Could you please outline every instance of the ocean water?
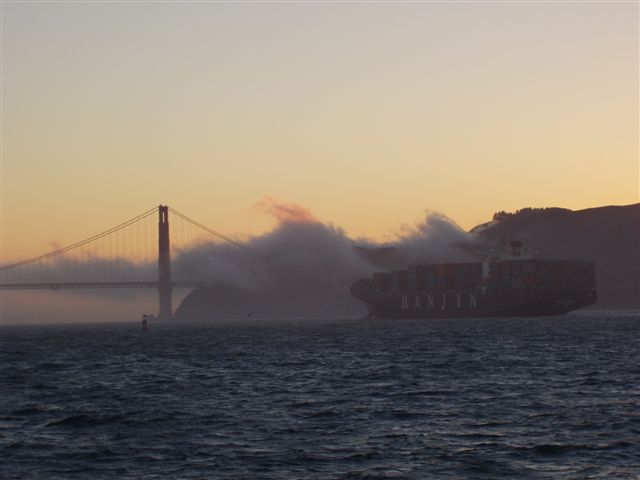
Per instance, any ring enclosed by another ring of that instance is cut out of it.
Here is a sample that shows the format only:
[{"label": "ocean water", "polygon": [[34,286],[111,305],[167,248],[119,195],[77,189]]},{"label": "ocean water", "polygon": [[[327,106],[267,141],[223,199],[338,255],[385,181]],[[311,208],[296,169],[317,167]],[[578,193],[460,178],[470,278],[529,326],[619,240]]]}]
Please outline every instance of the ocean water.
[{"label": "ocean water", "polygon": [[227,321],[213,324],[153,323],[149,332],[141,332],[139,322],[75,326],[4,326],[0,331],[0,475],[1,479],[425,479],[504,478],[533,479],[640,478],[640,318],[639,314],[592,313],[545,318],[404,321],[322,320]]}]

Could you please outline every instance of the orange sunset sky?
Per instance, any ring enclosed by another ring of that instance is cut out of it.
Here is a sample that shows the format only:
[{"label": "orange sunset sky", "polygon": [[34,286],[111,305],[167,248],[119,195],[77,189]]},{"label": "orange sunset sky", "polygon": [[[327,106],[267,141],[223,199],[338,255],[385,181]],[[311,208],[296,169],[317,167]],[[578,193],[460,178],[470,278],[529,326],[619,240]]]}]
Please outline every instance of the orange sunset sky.
[{"label": "orange sunset sky", "polygon": [[384,239],[402,225],[420,222],[426,209],[443,212],[466,229],[489,219],[494,211],[555,205],[573,209],[638,202],[638,2],[247,2],[1,2],[2,41],[2,213],[1,262],[33,256],[99,232],[163,202],[220,232],[241,237],[270,230],[274,221],[253,206],[268,196],[305,206],[319,219],[341,226],[351,236]]}]

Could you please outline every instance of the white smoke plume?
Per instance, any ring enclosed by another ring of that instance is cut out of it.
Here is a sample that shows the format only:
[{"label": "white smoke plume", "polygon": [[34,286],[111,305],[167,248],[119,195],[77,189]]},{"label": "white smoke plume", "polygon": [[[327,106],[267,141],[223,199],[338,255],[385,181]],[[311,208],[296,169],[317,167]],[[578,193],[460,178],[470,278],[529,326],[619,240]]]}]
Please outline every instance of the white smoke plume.
[{"label": "white smoke plume", "polygon": [[214,287],[195,293],[185,303],[182,311],[186,316],[229,315],[236,313],[275,315],[354,315],[364,312],[364,307],[349,294],[349,287],[354,279],[369,276],[372,272],[393,268],[406,268],[409,264],[468,259],[467,255],[454,244],[473,241],[473,237],[443,215],[431,213],[427,215],[425,221],[413,228],[405,228],[396,241],[383,244],[362,240],[356,241],[348,237],[342,229],[319,221],[309,210],[294,204],[286,204],[269,197],[256,204],[256,208],[273,216],[278,222],[274,230],[246,241],[246,250],[232,245],[206,244],[184,251],[174,259],[176,277],[191,278],[215,283]]},{"label": "white smoke plume", "polygon": [[424,221],[414,227],[403,227],[395,242],[388,245],[395,248],[399,255],[402,262],[407,265],[425,263],[439,263],[469,261],[470,257],[466,250],[460,247],[471,245],[476,242],[475,236],[465,231],[452,220],[443,214],[436,212],[427,212]]}]

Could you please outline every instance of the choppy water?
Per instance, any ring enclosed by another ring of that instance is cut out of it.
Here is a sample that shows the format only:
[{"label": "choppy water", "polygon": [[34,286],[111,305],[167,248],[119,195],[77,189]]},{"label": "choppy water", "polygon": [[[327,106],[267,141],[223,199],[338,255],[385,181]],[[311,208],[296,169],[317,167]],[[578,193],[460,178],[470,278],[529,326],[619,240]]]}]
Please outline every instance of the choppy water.
[{"label": "choppy water", "polygon": [[290,321],[176,325],[151,325],[151,331],[142,334],[137,323],[90,326],[2,327],[0,341],[0,477],[4,479],[203,479],[535,478],[640,478],[640,317],[636,315],[576,315],[541,319],[495,319],[408,321]]}]

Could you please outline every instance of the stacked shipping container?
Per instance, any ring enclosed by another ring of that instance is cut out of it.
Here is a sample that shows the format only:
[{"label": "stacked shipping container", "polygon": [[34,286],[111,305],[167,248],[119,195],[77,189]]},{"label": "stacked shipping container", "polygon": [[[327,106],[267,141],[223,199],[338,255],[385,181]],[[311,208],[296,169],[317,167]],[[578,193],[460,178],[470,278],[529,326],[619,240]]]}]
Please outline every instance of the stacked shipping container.
[{"label": "stacked shipping container", "polygon": [[539,291],[554,290],[577,290],[586,289],[595,284],[595,274],[593,262],[562,260],[528,260],[526,261],[503,261],[490,264],[489,271],[488,288],[492,290],[507,290],[534,289]]},{"label": "stacked shipping container", "polygon": [[408,270],[385,273],[374,273],[371,280],[371,287],[374,291],[383,292],[472,290],[481,286],[493,291],[508,290],[579,290],[594,285],[595,279],[593,262],[560,260],[506,260],[489,264],[488,277],[483,279],[483,263],[454,263],[411,266]]}]

